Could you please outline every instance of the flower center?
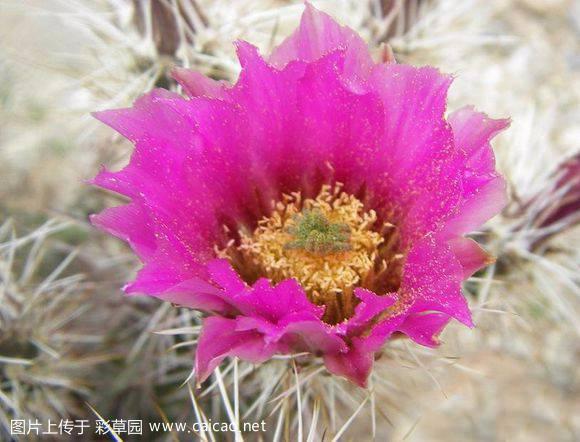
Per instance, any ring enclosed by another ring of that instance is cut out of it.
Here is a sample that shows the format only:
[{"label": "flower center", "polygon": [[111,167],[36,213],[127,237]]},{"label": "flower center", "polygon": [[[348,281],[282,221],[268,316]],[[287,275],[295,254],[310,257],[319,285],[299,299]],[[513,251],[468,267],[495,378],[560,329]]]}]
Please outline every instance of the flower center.
[{"label": "flower center", "polygon": [[264,276],[275,282],[294,277],[304,288],[310,300],[316,304],[326,306],[323,320],[334,325],[353,315],[357,300],[353,293],[355,287],[375,288],[377,279],[383,279],[387,265],[383,258],[385,235],[376,229],[377,216],[374,210],[365,211],[363,203],[354,196],[342,191],[342,186],[338,184],[334,186],[325,185],[315,199],[303,199],[299,192],[283,196],[282,201],[276,202],[272,215],[259,221],[257,227],[253,232],[239,231],[240,241],[236,244],[232,241],[226,249],[218,251],[218,255],[229,259],[248,282]]},{"label": "flower center", "polygon": [[288,231],[295,239],[285,244],[287,249],[302,249],[312,253],[326,254],[350,250],[350,229],[347,224],[337,223],[331,223],[319,210],[311,210],[305,209],[303,214],[294,220],[294,225],[288,228]]}]

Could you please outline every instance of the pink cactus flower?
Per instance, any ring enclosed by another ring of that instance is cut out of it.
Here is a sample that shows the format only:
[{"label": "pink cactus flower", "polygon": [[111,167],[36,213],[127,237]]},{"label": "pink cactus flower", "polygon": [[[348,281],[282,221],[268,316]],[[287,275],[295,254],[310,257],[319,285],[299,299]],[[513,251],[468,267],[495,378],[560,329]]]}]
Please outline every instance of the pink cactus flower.
[{"label": "pink cactus flower", "polygon": [[206,313],[196,353],[196,377],[201,383],[225,357],[234,356],[259,364],[280,353],[307,352],[322,359],[330,372],[365,387],[375,355],[393,334],[404,334],[420,345],[437,346],[437,336],[452,318],[472,327],[471,315],[461,289],[462,281],[491,261],[489,255],[465,235],[500,211],[506,202],[504,181],[495,168],[490,139],[509,124],[507,120],[495,120],[466,107],[445,118],[447,91],[453,79],[431,67],[412,67],[392,61],[374,63],[362,38],[307,4],[299,28],[265,59],[250,43],[236,42],[242,72],[233,86],[182,68],[173,72],[189,98],[159,88],[139,98],[132,108],[99,112],[95,116],[133,142],[136,148],[128,165],[117,173],[102,169],[93,184],[129,197],[129,204],[111,208],[91,218],[96,226],[128,242],[144,264],[134,281],[124,287],[128,294],[142,293]]}]

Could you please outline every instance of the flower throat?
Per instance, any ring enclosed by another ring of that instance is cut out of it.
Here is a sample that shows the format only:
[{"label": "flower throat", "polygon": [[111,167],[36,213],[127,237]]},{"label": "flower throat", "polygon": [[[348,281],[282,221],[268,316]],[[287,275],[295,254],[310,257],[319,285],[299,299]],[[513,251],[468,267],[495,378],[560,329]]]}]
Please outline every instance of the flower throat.
[{"label": "flower throat", "polygon": [[229,259],[246,281],[251,282],[262,275],[276,282],[293,277],[302,285],[312,303],[325,306],[324,320],[334,325],[352,316],[358,301],[354,294],[355,287],[374,288],[376,280],[383,275],[387,265],[383,257],[385,237],[376,229],[377,215],[373,210],[365,211],[363,203],[354,196],[342,191],[342,186],[338,184],[333,186],[325,185],[314,199],[303,199],[299,192],[283,196],[281,201],[277,202],[271,215],[260,220],[252,233],[240,229],[239,245],[232,242],[226,249],[217,251],[219,256]]}]

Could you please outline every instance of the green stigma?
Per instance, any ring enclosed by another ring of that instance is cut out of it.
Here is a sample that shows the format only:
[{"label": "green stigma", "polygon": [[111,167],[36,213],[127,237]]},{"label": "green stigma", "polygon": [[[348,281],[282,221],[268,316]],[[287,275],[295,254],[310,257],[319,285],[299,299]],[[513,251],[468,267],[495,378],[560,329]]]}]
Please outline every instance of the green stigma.
[{"label": "green stigma", "polygon": [[338,223],[331,223],[323,214],[316,210],[305,210],[303,213],[295,218],[295,225],[288,229],[288,233],[294,236],[294,240],[287,243],[285,247],[289,249],[302,249],[314,253],[323,254],[340,252],[350,250],[351,247],[349,242],[350,236],[350,229],[346,224]]}]

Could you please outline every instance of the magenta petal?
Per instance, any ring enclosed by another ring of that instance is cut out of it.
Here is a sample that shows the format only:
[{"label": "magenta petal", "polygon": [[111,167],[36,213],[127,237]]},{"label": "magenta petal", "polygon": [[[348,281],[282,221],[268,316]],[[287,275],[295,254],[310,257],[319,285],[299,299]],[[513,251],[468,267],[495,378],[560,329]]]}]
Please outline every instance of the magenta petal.
[{"label": "magenta petal", "polygon": [[401,290],[412,298],[414,311],[418,312],[431,310],[445,313],[468,326],[473,326],[469,309],[460,287],[464,277],[464,269],[447,244],[443,241],[438,241],[434,235],[429,235],[416,243],[409,252],[404,269]]},{"label": "magenta petal", "polygon": [[324,362],[329,372],[338,376],[342,376],[363,388],[367,387],[367,380],[373,365],[374,353],[366,351],[361,348],[360,339],[354,338],[348,352],[344,353],[324,354]]},{"label": "magenta petal", "polygon": [[302,351],[329,353],[347,352],[346,344],[333,328],[321,321],[322,310],[308,301],[303,290],[295,280],[285,280],[274,286],[263,278],[250,287],[244,284],[228,262],[224,260],[214,260],[207,265],[212,282],[220,286],[217,296],[227,305],[235,309],[236,319],[213,317],[205,319],[197,353],[197,366],[199,379],[203,380],[226,356],[237,356],[255,362],[266,359],[275,352]]},{"label": "magenta petal", "polygon": [[176,100],[183,101],[184,99],[179,95],[164,89],[155,89],[136,100],[132,108],[101,111],[92,113],[94,117],[116,130],[128,139],[134,142],[141,140],[148,136],[155,135],[165,138],[169,135],[166,131],[168,127],[176,125],[171,119],[176,117],[169,110],[157,104],[165,100]]},{"label": "magenta petal", "polygon": [[291,316],[298,318],[306,318],[320,322],[324,309],[311,303],[308,299],[302,286],[295,279],[290,279],[284,280],[274,286],[265,278],[261,278],[252,286],[251,298],[246,299],[242,310],[248,314],[256,314],[274,321],[280,322]]},{"label": "magenta petal", "polygon": [[[225,103],[196,98],[195,112],[188,107],[190,103],[180,97],[154,92],[138,99],[132,109],[102,113],[98,115],[136,143],[136,149],[128,166],[118,172],[102,171],[94,180],[95,184],[133,198],[132,211],[143,213],[140,230],[149,229],[148,236],[137,239],[134,223],[114,216],[118,211],[106,214],[100,225],[118,236],[130,241],[145,265],[138,276],[141,280],[131,285],[132,289],[144,288],[165,290],[180,282],[204,273],[203,263],[214,257],[213,248],[223,234],[223,223],[228,219],[243,219],[255,204],[254,191],[250,182],[241,173],[224,175],[231,169],[244,166],[244,152],[234,150],[223,157],[213,154],[206,146],[236,145],[238,138],[243,136],[239,129],[243,123],[238,118],[234,106]],[[197,130],[190,120],[194,112],[198,123],[203,123]],[[238,127],[221,131],[228,123]],[[220,113],[219,122],[215,117],[216,112]],[[212,125],[220,125],[217,131]]]},{"label": "magenta petal", "polygon": [[445,226],[441,233],[449,236],[465,234],[474,230],[503,209],[507,202],[506,183],[502,177],[498,176],[489,179],[485,184],[481,185],[473,195],[462,202],[460,208],[460,213],[446,222]]},{"label": "magenta petal", "polygon": [[233,298],[245,292],[248,286],[244,283],[228,261],[224,259],[216,259],[211,261],[207,264],[207,268],[212,281],[217,284]]},{"label": "magenta petal", "polygon": [[486,114],[476,111],[471,105],[460,109],[452,113],[449,117],[449,122],[453,129],[456,144],[466,151],[468,158],[467,165],[469,170],[482,175],[487,174],[495,174],[495,161],[493,152],[490,145],[490,140],[496,135],[508,127],[510,123],[510,119],[495,119],[489,118]]},{"label": "magenta petal", "polygon": [[369,52],[367,45],[355,32],[347,27],[341,26],[328,15],[318,10],[306,2],[306,8],[301,20],[299,28],[279,46],[274,49],[269,59],[270,63],[278,68],[282,68],[291,62],[297,60],[309,62],[313,62],[334,51],[341,50],[345,52],[345,63],[343,72],[346,79],[352,82],[359,82],[367,77],[374,64]]},{"label": "magenta petal", "polygon": [[347,351],[347,346],[341,337],[337,335],[336,331],[331,327],[307,312],[292,313],[282,318],[278,321],[271,321],[259,316],[254,317],[248,316],[238,316],[236,320],[237,321],[236,330],[241,331],[248,331],[252,330],[260,333],[263,337],[265,343],[269,344],[281,342],[290,344],[295,351],[309,351],[313,353],[323,352],[324,353],[334,353]]},{"label": "magenta petal", "polygon": [[[336,353],[328,353],[324,355],[324,360],[327,367],[330,372],[336,375],[343,376],[362,387],[366,387],[367,379],[372,368],[375,353],[382,347],[387,340],[400,326],[406,315],[406,311],[393,315],[373,326],[368,334],[352,337],[351,342],[346,352]],[[360,320],[369,313],[374,317],[376,311],[382,311],[384,307],[392,303],[385,302],[380,306],[379,296],[373,296],[368,292],[363,296],[370,305],[358,310],[358,320]],[[359,333],[360,329],[355,332]]]},{"label": "magenta petal", "polygon": [[279,327],[278,325],[260,317],[238,316],[236,319],[236,331],[255,331],[260,333],[265,343],[269,344],[276,343],[284,336],[285,330],[283,327]]},{"label": "magenta petal", "polygon": [[348,320],[344,326],[346,330],[346,333],[353,334],[357,333],[367,325],[378,315],[396,302],[396,294],[392,294],[378,295],[368,290],[360,288],[356,288],[354,292],[355,296],[361,301],[356,307],[354,316]]},{"label": "magenta petal", "polygon": [[199,278],[193,278],[179,283],[168,288],[162,287],[163,288],[150,287],[143,283],[143,279],[138,279],[139,285],[135,283],[129,285],[125,288],[127,293],[150,293],[157,298],[182,306],[207,312],[227,314],[233,312],[233,307],[227,302],[222,299],[221,292],[214,286]]},{"label": "magenta petal", "polygon": [[368,336],[357,337],[353,337],[347,351],[339,353],[328,353],[324,355],[324,361],[327,368],[330,372],[336,375],[342,376],[362,387],[366,387],[368,377],[372,368],[375,354],[383,345],[393,332],[397,330],[406,315],[402,314],[400,315],[392,316],[376,325],[372,328]]},{"label": "magenta petal", "polygon": [[260,278],[251,288],[244,283],[228,261],[223,259],[216,259],[208,263],[207,267],[212,281],[222,288],[222,299],[232,304],[243,314],[253,317],[261,317],[276,324],[290,315],[301,314],[305,318],[310,318],[320,322],[324,309],[313,304],[309,301],[304,290],[296,280],[291,279],[282,281],[273,287],[268,279]]},{"label": "magenta petal", "polygon": [[408,316],[398,328],[399,331],[405,334],[414,341],[419,344],[424,345],[429,347],[433,347],[439,344],[437,337],[450,320],[450,316],[444,313],[422,313],[418,314],[412,314]]},{"label": "magenta petal", "polygon": [[241,315],[237,317],[237,331],[258,331],[266,343],[275,343],[279,341],[292,342],[293,348],[315,352],[337,352],[346,350],[346,345],[334,328],[322,322],[323,308],[316,306],[309,301],[302,287],[294,280],[285,280],[273,286],[267,279],[260,279],[251,287],[246,286],[226,260],[214,260],[207,265],[212,281],[220,286],[222,290],[220,297],[228,304],[236,308]]},{"label": "magenta petal", "polygon": [[203,382],[226,356],[236,356],[254,363],[264,362],[279,350],[278,346],[265,343],[262,335],[255,331],[237,331],[237,320],[218,317],[208,317],[204,321],[196,352],[196,376],[199,382]]},{"label": "magenta petal", "polygon": [[399,224],[403,241],[407,244],[429,232],[437,230],[442,223],[456,208],[460,200],[465,154],[454,147],[453,133],[445,118],[447,94],[452,78],[431,67],[417,68],[405,65],[389,64],[376,66],[370,79],[373,88],[379,95],[385,108],[383,137],[381,154],[373,159],[366,174],[373,207],[394,214]]},{"label": "magenta petal", "polygon": [[149,216],[142,206],[135,204],[127,204],[129,205],[109,208],[99,214],[90,216],[90,220],[93,225],[129,243],[137,254],[144,256],[151,256],[155,250],[155,243],[154,230],[149,223]]},{"label": "magenta petal", "polygon": [[494,155],[489,142],[495,135],[509,126],[509,120],[503,119],[498,120],[489,118],[485,114],[477,112],[471,107],[465,107],[450,115],[449,120],[454,132],[455,144],[466,152],[467,156],[466,168],[464,174],[462,200],[458,215],[447,221],[444,232],[448,235],[462,235],[475,229],[494,215],[501,211],[507,202],[506,187],[504,179],[496,172]]},{"label": "magenta petal", "polygon": [[224,89],[230,85],[226,82],[213,80],[198,72],[182,68],[174,68],[171,72],[171,76],[181,85],[186,93],[191,97],[203,96],[213,98],[225,99],[227,96]]},{"label": "magenta petal", "polygon": [[318,191],[323,182],[342,181],[347,188],[358,189],[363,185],[368,168],[367,163],[360,160],[364,157],[373,158],[381,155],[380,145],[383,128],[384,108],[378,96],[372,93],[356,94],[344,86],[340,73],[345,62],[344,53],[336,50],[311,63],[293,62],[280,71],[275,70],[260,57],[256,48],[244,42],[237,42],[237,48],[242,70],[238,83],[230,92],[230,100],[240,104],[252,117],[247,122],[247,126],[253,135],[245,142],[248,153],[260,167],[247,169],[262,182],[272,183],[258,187],[261,194],[267,191],[290,192],[300,188],[304,194],[311,194]]},{"label": "magenta petal", "polygon": [[463,267],[463,278],[466,279],[473,275],[477,271],[486,266],[492,263],[494,259],[472,239],[460,237],[458,237],[449,241],[448,243],[452,251]]},{"label": "magenta petal", "polygon": [[[133,203],[125,206],[115,207],[106,210],[100,214],[91,217],[91,222],[96,226],[128,242],[136,253],[146,262],[145,266],[139,273],[136,281],[126,286],[126,292],[131,293],[136,291],[155,295],[162,299],[181,304],[194,306],[183,298],[184,294],[175,295],[172,291],[179,283],[192,276],[183,270],[184,255],[179,253],[178,249],[160,240],[156,233],[154,224],[145,208],[139,204]],[[201,266],[192,266],[191,268],[198,268],[198,275],[203,273]],[[202,281],[205,287],[209,287],[208,283]]]},{"label": "magenta petal", "polygon": [[333,328],[324,323],[320,320],[301,320],[294,318],[287,318],[284,332],[288,333],[297,346],[297,348],[314,353],[321,353],[325,354],[334,353],[338,353],[347,351],[347,346],[343,339],[339,336]]}]

